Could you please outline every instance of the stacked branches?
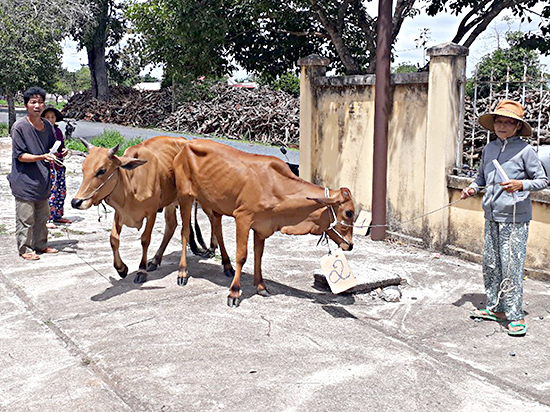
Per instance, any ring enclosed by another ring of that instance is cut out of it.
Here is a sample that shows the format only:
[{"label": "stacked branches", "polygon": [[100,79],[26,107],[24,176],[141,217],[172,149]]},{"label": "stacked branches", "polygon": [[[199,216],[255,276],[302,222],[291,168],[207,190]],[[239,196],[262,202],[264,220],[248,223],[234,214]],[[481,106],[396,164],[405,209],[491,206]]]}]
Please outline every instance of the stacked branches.
[{"label": "stacked branches", "polygon": [[299,145],[299,99],[281,91],[276,92],[263,87],[256,89],[248,89],[232,87],[218,82],[210,90],[210,99],[206,101],[184,103],[179,105],[179,109],[166,119],[160,127],[166,130],[196,134],[208,134],[271,144]]},{"label": "stacked branches", "polygon": [[[471,167],[476,168],[479,163],[482,151],[489,139],[491,140],[495,138],[494,133],[489,133],[478,124],[477,119],[483,114],[495,109],[497,103],[506,98],[522,102],[522,91],[515,91],[509,93],[507,98],[505,92],[496,93],[490,98],[477,99],[475,107],[471,98],[466,97],[465,102],[464,136],[463,145],[463,161]],[[544,90],[542,94],[537,90],[526,90],[524,103],[525,111],[525,120],[532,126],[533,133],[531,137],[522,137],[533,145],[541,144],[550,144],[550,91]]]},{"label": "stacked branches", "polygon": [[139,91],[130,87],[112,86],[110,90],[110,101],[101,101],[93,98],[90,90],[79,93],[72,97],[62,111],[65,117],[96,122],[112,123],[129,126],[140,127],[157,127],[171,112],[171,105],[172,99],[170,91],[166,89],[159,91]]}]

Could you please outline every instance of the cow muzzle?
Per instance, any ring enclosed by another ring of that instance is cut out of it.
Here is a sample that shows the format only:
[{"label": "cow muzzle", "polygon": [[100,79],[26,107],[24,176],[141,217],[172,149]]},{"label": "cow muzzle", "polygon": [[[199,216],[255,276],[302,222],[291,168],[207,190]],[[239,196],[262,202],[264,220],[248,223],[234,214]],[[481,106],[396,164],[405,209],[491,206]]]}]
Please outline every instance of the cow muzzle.
[{"label": "cow muzzle", "polygon": [[84,210],[90,208],[92,205],[92,201],[89,199],[83,199],[73,198],[71,201],[71,206],[76,209]]},{"label": "cow muzzle", "polygon": [[339,246],[342,250],[347,251],[352,251],[353,247],[353,243],[343,242],[339,244]]}]

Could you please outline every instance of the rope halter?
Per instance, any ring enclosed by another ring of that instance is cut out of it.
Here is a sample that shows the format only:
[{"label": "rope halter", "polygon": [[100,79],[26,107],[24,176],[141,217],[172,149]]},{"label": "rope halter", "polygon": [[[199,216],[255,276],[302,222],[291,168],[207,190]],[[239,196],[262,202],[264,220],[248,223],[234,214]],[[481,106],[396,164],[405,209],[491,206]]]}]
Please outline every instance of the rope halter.
[{"label": "rope halter", "polygon": [[[332,230],[333,232],[349,246],[351,246],[350,242],[341,235],[335,228],[338,223],[339,223],[344,226],[351,226],[349,225],[348,225],[343,222],[339,222],[336,215],[335,211],[332,205],[327,205],[327,207],[329,211],[329,219],[330,223],[328,228],[327,229],[324,233],[325,233]],[[325,188],[325,197],[329,198],[330,197],[330,193],[328,188]]]}]

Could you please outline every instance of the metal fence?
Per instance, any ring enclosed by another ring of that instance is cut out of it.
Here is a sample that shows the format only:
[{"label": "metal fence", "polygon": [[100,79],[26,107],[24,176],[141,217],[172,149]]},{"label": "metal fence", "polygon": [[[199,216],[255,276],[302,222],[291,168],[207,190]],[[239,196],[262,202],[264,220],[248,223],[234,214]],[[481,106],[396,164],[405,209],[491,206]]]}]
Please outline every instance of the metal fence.
[{"label": "metal fence", "polygon": [[465,109],[463,151],[463,168],[473,170],[477,167],[483,148],[495,135],[482,128],[477,121],[480,115],[495,109],[496,105],[503,99],[511,99],[521,102],[526,109],[525,119],[531,126],[533,130],[533,135],[526,139],[538,150],[540,145],[550,144],[550,94],[549,81],[544,65],[540,65],[540,75],[538,79],[529,78],[526,65],[524,64],[522,76],[513,75],[508,68],[506,79],[502,80],[495,79],[493,69],[489,80],[480,80],[476,69],[472,79],[467,82],[470,93],[465,96]]}]

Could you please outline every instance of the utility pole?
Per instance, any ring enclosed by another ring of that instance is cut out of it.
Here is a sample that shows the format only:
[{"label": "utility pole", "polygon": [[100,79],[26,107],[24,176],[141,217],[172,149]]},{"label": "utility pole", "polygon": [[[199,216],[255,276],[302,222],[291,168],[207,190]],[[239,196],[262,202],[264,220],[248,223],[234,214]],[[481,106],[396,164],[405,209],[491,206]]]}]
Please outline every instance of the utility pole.
[{"label": "utility pole", "polygon": [[374,127],[373,170],[372,205],[372,225],[371,240],[384,240],[386,235],[387,180],[388,127],[390,108],[391,81],[390,68],[391,46],[392,16],[392,0],[379,0],[377,31],[376,64]]}]

